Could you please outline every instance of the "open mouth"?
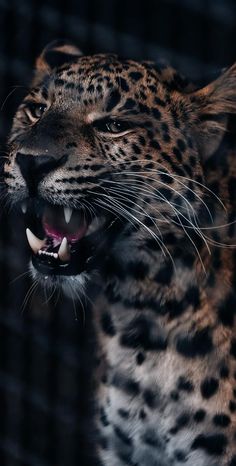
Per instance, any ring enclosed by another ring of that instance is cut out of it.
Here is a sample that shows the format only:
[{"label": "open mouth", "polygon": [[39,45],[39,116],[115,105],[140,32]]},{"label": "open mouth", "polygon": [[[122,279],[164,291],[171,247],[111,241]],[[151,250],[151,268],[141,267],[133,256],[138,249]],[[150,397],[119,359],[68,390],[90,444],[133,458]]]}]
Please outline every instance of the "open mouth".
[{"label": "open mouth", "polygon": [[[26,229],[27,238],[32,251],[32,263],[36,270],[45,276],[52,275],[77,275],[85,271],[90,271],[94,266],[94,261],[101,251],[108,234],[114,227],[118,220],[115,217],[104,215],[101,211],[93,214],[85,209],[74,210],[69,207],[65,207],[38,201],[30,203],[30,209],[28,209],[28,217],[31,210],[31,229]],[[21,206],[23,211],[26,212],[26,205],[24,202]]]}]

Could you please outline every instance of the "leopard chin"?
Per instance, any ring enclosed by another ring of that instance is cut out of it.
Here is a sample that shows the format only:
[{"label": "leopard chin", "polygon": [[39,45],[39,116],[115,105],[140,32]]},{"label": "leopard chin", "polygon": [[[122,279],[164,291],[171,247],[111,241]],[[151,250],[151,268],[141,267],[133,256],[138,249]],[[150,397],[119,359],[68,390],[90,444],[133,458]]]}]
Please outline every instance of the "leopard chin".
[{"label": "leopard chin", "polygon": [[53,292],[57,289],[62,291],[63,294],[69,298],[82,300],[80,299],[86,295],[86,290],[90,282],[95,281],[95,274],[91,272],[90,273],[85,271],[74,275],[48,275],[44,274],[37,269],[33,264],[32,258],[29,267],[30,272],[32,279],[40,284],[42,288],[48,290],[49,293]]}]

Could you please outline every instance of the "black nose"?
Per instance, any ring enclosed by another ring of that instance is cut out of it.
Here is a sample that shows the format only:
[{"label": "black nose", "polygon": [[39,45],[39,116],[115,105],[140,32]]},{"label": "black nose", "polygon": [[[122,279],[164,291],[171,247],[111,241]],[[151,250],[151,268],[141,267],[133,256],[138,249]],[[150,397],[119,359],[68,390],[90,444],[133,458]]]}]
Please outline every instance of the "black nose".
[{"label": "black nose", "polygon": [[28,187],[31,191],[36,189],[39,182],[46,175],[57,168],[64,164],[67,159],[67,154],[58,159],[48,155],[38,155],[26,154],[18,152],[16,156],[16,162],[19,166],[22,174],[26,182]]}]

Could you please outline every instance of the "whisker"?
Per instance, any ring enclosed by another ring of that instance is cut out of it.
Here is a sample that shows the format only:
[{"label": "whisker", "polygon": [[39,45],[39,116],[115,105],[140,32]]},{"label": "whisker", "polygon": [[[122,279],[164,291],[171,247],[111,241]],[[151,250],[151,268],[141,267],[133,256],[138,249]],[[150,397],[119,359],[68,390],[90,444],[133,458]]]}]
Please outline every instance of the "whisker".
[{"label": "whisker", "polygon": [[[202,183],[196,180],[187,177],[182,175],[173,174],[166,166],[163,169],[163,164],[157,161],[153,160],[152,159],[152,163],[160,166],[162,170],[158,170],[150,168],[146,168],[147,172],[153,172],[157,174],[168,174],[169,176],[177,181],[176,178],[181,178],[183,179],[199,186],[205,190],[210,194],[221,204],[225,211],[227,209],[222,200],[208,187]],[[132,166],[132,164],[136,165],[138,161],[122,161],[122,165],[127,164]],[[139,159],[139,163],[147,163],[147,159]],[[120,171],[116,174],[126,174],[126,171]],[[114,163],[115,164],[120,165],[120,162]],[[144,169],[143,172],[145,173]]]},{"label": "whisker", "polygon": [[21,314],[23,314],[25,310],[26,306],[29,301],[33,296],[37,289],[39,285],[38,281],[35,280],[31,286],[30,287],[27,293],[21,306]]},{"label": "whisker", "polygon": [[[143,208],[143,207],[133,201],[132,202],[129,198],[129,202],[138,207],[139,210],[138,210],[133,207],[130,208],[135,212],[139,214],[140,213],[140,209],[144,214],[146,218],[147,216],[154,224],[158,230],[161,236],[161,233],[159,228],[156,224],[153,217],[150,216]],[[127,197],[126,197],[123,195],[118,191],[117,192],[117,187],[116,189],[112,188],[110,189],[109,187],[109,192],[111,192],[117,196],[120,198],[118,199],[122,199],[126,201],[127,201]],[[133,195],[131,194],[130,194],[131,196]]]},{"label": "whisker", "polygon": [[9,284],[12,285],[17,281],[28,275],[29,276],[31,275],[29,271],[28,271],[21,273],[21,274],[11,281],[10,282]]},{"label": "whisker", "polygon": [[[132,220],[136,222],[149,232],[149,233],[156,241],[164,255],[168,254],[168,255],[172,261],[173,260],[168,249],[157,235],[147,226],[139,219],[128,211],[113,198],[112,197],[113,205],[112,204],[113,214],[117,209],[130,223],[130,216]],[[94,193],[101,195],[107,199],[111,200],[111,196],[99,193]],[[115,202],[116,206],[113,206]],[[173,262],[173,266],[175,267],[175,265]]]},{"label": "whisker", "polygon": [[[196,226],[200,228],[197,222],[195,212],[193,208],[187,199],[180,193],[178,193],[175,189],[174,192],[178,195],[182,197],[187,206],[191,207],[191,209],[193,213],[193,217],[196,223]],[[146,187],[148,187],[148,192],[150,194],[155,197],[155,193],[154,193],[149,190],[149,188],[151,187],[141,180],[138,180],[138,183],[145,186]],[[172,206],[175,205],[178,207],[179,206],[172,202],[171,204]],[[111,183],[119,183],[117,182],[112,180]],[[166,187],[168,187],[165,183],[161,183]],[[188,221],[189,223],[189,219],[184,218]],[[134,180],[130,179],[129,182]],[[189,210],[187,207],[187,211],[189,212]],[[110,183],[110,179],[108,182]],[[190,214],[189,217],[190,218],[191,218]],[[156,197],[157,199],[159,198],[157,197]],[[161,200],[160,197],[159,200]],[[169,188],[171,189],[170,186]],[[136,183],[136,180],[135,181]],[[172,189],[173,191],[173,188]],[[158,190],[157,191],[158,193]],[[207,206],[206,207],[207,209]]]},{"label": "whisker", "polygon": [[[190,220],[186,218],[183,214],[173,207],[173,206],[170,201],[169,202],[161,192],[161,196],[164,202],[166,202],[174,211],[180,223],[180,225],[184,230],[186,234],[189,238],[193,245],[193,240],[191,239],[189,235],[186,231],[185,225],[183,223],[180,219],[180,216],[182,216],[188,223],[189,221],[192,226],[192,227],[202,238],[204,241],[204,236],[200,233],[202,232],[198,232],[197,227],[194,226]],[[209,247],[205,241],[205,242],[210,254],[210,252]],[[195,247],[195,244],[194,245]],[[196,247],[195,248],[196,250]]]},{"label": "whisker", "polygon": [[[85,322],[86,316],[84,305],[82,300],[79,294],[76,290],[76,287],[73,287],[71,282],[68,282],[72,293],[73,294],[76,296],[81,306],[83,317],[83,326],[85,326]],[[75,304],[74,297],[73,298],[74,308],[75,316],[75,320],[78,320],[78,318]],[[84,295],[84,290],[83,293]]]},{"label": "whisker", "polygon": [[56,291],[57,287],[58,286],[54,285],[53,289],[50,295],[48,297],[47,294],[47,289],[46,284],[44,288],[45,298],[46,298],[44,302],[43,301],[43,305],[47,305],[50,302],[54,295]]},{"label": "whisker", "polygon": [[[194,248],[195,249],[203,268],[205,271],[205,267],[204,265],[199,251],[194,242],[186,230],[186,229],[183,223],[180,219],[181,215],[186,221],[190,223],[192,227],[195,231],[202,239],[204,241],[209,253],[211,253],[207,242],[204,236],[190,220],[186,218],[183,214],[173,207],[173,205],[167,200],[163,194],[159,192],[159,196],[161,194],[161,197],[156,195],[155,193],[155,195],[152,193],[153,196],[160,199],[160,198],[170,206],[174,211],[179,221],[179,224],[182,228],[192,244],[193,244]],[[187,202],[188,204],[188,202],[184,197],[185,202]]]},{"label": "whisker", "polygon": [[16,92],[15,91],[19,89],[19,88],[22,89],[28,89],[24,86],[19,85],[15,86],[14,87],[9,93],[4,100],[0,108],[0,112],[1,111],[3,110],[6,103],[12,94]]},{"label": "whisker", "polygon": [[[146,175],[145,179],[149,179],[148,180],[157,182],[166,188],[167,188],[173,192],[178,196],[183,199],[192,211],[194,216],[195,216],[195,213],[193,207],[188,200],[184,197],[182,193],[179,192],[171,186],[167,186],[166,183],[165,183],[160,180],[156,180],[155,178],[147,177]],[[143,184],[145,184],[146,183],[142,180],[144,179],[138,179],[136,182]],[[135,177],[139,177],[139,175],[134,173],[128,173]]]}]

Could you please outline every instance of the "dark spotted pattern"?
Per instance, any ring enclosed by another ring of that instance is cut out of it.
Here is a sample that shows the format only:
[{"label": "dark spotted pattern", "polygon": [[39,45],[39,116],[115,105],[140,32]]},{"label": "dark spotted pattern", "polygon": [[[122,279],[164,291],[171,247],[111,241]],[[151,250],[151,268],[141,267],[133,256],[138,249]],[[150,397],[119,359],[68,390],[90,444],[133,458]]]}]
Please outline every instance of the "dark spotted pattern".
[{"label": "dark spotted pattern", "polygon": [[121,336],[120,341],[121,345],[128,347],[135,348],[142,348],[145,350],[161,350],[159,351],[165,350],[167,346],[167,342],[166,340],[157,329],[153,328],[153,322],[143,317],[139,317],[132,321],[125,330],[125,331]]},{"label": "dark spotted pattern", "polygon": [[205,450],[209,455],[222,455],[225,449],[227,444],[227,440],[225,436],[226,435],[221,434],[209,435],[205,435],[201,434],[195,439],[192,445],[192,449],[197,449],[201,448]]},{"label": "dark spotted pattern", "polygon": [[194,420],[198,423],[202,422],[205,419],[206,413],[203,409],[200,409],[196,411],[194,415]]},{"label": "dark spotted pattern", "polygon": [[201,391],[203,398],[209,399],[210,398],[215,395],[218,389],[219,385],[219,383],[217,379],[213,378],[205,378],[201,384]]},{"label": "dark spotted pattern", "polygon": [[[147,62],[139,63],[112,55],[83,56],[76,47],[59,42],[47,47],[37,61],[35,75],[30,92],[17,111],[9,141],[10,152],[5,167],[5,178],[12,201],[39,196],[50,203],[76,208],[83,207],[87,214],[110,219],[99,241],[91,245],[92,260],[82,273],[62,279],[63,289],[75,289],[75,298],[84,290],[92,304],[96,336],[97,364],[94,370],[94,401],[97,432],[94,448],[98,462],[105,466],[236,466],[236,259],[235,246],[236,171],[234,123],[236,86],[236,65],[206,87],[198,90],[172,68]],[[39,118],[36,111],[39,103],[41,108]],[[54,275],[53,286],[59,283]],[[94,433],[87,433],[94,440]]]},{"label": "dark spotted pattern", "polygon": [[198,356],[202,357],[206,355],[213,350],[213,346],[209,328],[205,328],[204,330],[198,331],[192,336],[183,337],[179,337],[177,343],[176,347],[178,352],[189,358],[193,358]]},{"label": "dark spotted pattern", "polygon": [[231,421],[229,416],[223,413],[221,414],[216,414],[213,418],[213,423],[217,426],[224,428],[228,426],[229,425]]}]

